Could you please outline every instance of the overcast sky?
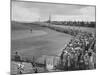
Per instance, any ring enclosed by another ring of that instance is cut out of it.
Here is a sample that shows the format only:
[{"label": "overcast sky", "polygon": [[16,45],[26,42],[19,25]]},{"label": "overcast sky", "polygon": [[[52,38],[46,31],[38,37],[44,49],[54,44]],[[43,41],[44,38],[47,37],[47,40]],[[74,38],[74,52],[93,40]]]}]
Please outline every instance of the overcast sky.
[{"label": "overcast sky", "polygon": [[61,4],[42,3],[38,2],[32,2],[22,1],[24,2],[20,1],[12,1],[12,12],[11,10],[12,14],[12,20],[17,21],[31,22],[41,20],[41,21],[48,20],[50,14],[51,16],[51,20],[56,21],[56,20],[59,21],[70,21],[68,20],[73,21],[73,20],[80,21],[95,21],[95,7],[93,6],[75,5]]}]

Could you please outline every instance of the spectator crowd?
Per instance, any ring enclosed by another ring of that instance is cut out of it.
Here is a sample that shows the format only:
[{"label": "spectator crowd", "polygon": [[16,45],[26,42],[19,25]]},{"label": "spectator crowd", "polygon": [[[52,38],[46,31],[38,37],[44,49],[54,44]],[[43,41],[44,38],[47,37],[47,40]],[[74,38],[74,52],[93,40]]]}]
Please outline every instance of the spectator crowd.
[{"label": "spectator crowd", "polygon": [[60,61],[61,59],[60,63],[62,65],[63,69],[64,70],[82,70],[95,69],[96,67],[96,35],[94,33],[90,33],[86,32],[78,31],[78,33],[74,31],[70,33],[74,33],[71,35],[75,36],[75,37],[71,39],[71,40],[65,47],[62,51],[61,55],[60,56]]}]

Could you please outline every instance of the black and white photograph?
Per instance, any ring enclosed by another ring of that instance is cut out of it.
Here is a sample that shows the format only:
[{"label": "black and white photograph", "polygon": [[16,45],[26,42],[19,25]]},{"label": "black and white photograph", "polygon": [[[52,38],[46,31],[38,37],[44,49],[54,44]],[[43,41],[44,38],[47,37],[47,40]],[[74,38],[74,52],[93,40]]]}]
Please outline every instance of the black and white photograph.
[{"label": "black and white photograph", "polygon": [[11,0],[10,12],[11,14],[11,40],[11,75],[28,74],[42,73],[59,72],[75,71],[90,70],[96,70],[96,6],[94,5],[90,5],[74,4],[45,2],[29,1]]}]

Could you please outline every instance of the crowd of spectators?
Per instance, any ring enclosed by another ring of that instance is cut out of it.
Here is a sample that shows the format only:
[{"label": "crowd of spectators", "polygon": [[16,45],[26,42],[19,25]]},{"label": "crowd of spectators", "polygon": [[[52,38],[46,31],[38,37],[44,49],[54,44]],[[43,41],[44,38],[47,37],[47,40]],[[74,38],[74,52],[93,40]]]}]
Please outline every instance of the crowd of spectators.
[{"label": "crowd of spectators", "polygon": [[[82,70],[95,69],[96,67],[96,35],[93,33],[83,32],[79,31],[78,33],[77,32],[73,31],[73,36],[74,35],[75,37],[72,39],[71,40],[65,47],[62,51],[60,58],[61,60],[60,64],[62,65],[64,70]],[[76,33],[78,34],[74,34],[75,33]]]}]

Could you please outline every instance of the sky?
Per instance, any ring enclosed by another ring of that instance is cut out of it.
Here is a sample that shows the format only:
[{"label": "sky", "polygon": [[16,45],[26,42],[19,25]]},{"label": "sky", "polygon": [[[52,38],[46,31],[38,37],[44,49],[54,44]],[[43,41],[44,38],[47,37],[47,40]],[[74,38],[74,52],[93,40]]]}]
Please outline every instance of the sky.
[{"label": "sky", "polygon": [[51,20],[54,21],[95,21],[95,6],[80,5],[76,5],[62,4],[48,3],[36,2],[20,1],[12,0],[11,5],[12,6],[11,9],[11,19],[14,21],[28,22],[41,21],[45,21],[49,19],[49,16],[51,16]]}]

